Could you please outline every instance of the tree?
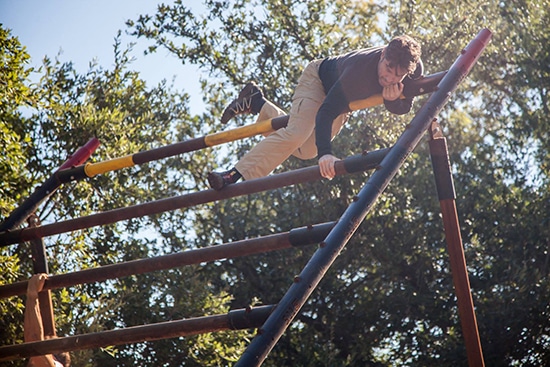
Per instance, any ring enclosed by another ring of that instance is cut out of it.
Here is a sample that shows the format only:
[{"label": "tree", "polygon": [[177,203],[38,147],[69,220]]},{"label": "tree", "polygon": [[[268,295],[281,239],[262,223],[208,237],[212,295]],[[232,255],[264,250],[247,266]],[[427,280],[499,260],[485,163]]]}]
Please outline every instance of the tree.
[{"label": "tree", "polygon": [[0,28],[0,40],[2,47],[1,59],[2,63],[0,90],[0,129],[3,152],[0,162],[3,178],[0,188],[1,199],[0,208],[6,211],[14,208],[16,202],[33,183],[26,166],[26,158],[32,156],[32,146],[29,140],[29,134],[26,128],[25,119],[19,109],[20,107],[33,106],[35,102],[32,93],[26,83],[28,76],[33,70],[26,67],[29,57],[25,49],[16,38],[11,36],[10,31],[4,28]]},{"label": "tree", "polygon": [[[118,37],[114,47],[114,68],[108,71],[93,64],[86,74],[78,74],[70,63],[64,63],[46,58],[41,72],[42,76],[33,91],[35,102],[27,112],[31,116],[17,121],[28,145],[35,148],[29,156],[18,157],[22,167],[29,167],[29,172],[13,172],[19,181],[27,180],[33,184],[29,188],[42,182],[73,152],[95,135],[102,144],[93,157],[93,161],[103,161],[202,135],[206,131],[204,121],[188,114],[188,97],[185,93],[176,91],[164,81],[151,88],[131,69],[130,48],[123,49]],[[53,296],[58,335],[71,335],[182,318],[227,312],[231,298],[226,292],[214,289],[201,279],[199,269],[190,267],[174,270],[54,291]],[[62,186],[37,212],[43,223],[59,221],[191,191],[205,183],[193,180],[204,168],[206,155],[190,158],[176,157]],[[192,214],[189,210],[133,220],[99,228],[94,228],[45,239],[51,273],[56,274],[181,250],[192,246],[192,238],[182,226]],[[175,363],[177,359],[187,365],[219,365],[235,358],[236,350],[241,350],[242,339],[247,333],[243,332],[235,342],[224,333],[98,350],[72,353],[73,365],[134,365]],[[3,263],[11,267],[2,276],[2,284],[28,279],[30,275],[29,246],[24,243],[18,246],[1,247]],[[23,307],[19,297],[2,303],[3,340],[13,343],[22,342]],[[10,72],[19,90],[12,87],[3,89],[2,98],[13,102],[10,106],[14,122],[17,109],[25,104],[24,96],[29,84],[22,61],[17,61]],[[28,195],[24,186],[17,187],[18,199],[2,205],[2,213],[8,213]],[[16,39],[12,39],[13,53],[22,60],[27,57],[19,47]],[[2,176],[12,173],[10,166],[2,165]],[[215,355],[208,351],[213,345],[219,346]],[[12,365],[23,365],[23,360]],[[13,132],[13,140],[19,137]]]},{"label": "tree", "polygon": [[[206,2],[203,9],[191,8],[181,1],[159,6],[157,13],[128,21],[130,33],[151,40],[150,53],[161,47],[204,70],[202,84],[207,110],[199,116],[189,116],[186,96],[164,83],[149,89],[130,68],[129,53],[116,43],[114,70],[95,68],[78,76],[70,64],[47,61],[35,95],[42,108],[25,121],[29,139],[39,153],[20,160],[37,164],[20,178],[37,177],[27,188],[33,187],[94,132],[103,142],[94,159],[103,160],[225,129],[218,123],[221,111],[246,80],[257,79],[268,98],[287,109],[299,73],[310,59],[384,43],[397,34],[410,33],[421,41],[428,74],[447,69],[482,26],[494,30],[493,40],[439,117],[449,144],[466,256],[486,363],[491,366],[542,365],[550,359],[548,344],[548,237],[548,99],[548,0],[524,2],[467,4],[457,1],[392,2],[378,1],[240,1],[234,2]],[[422,143],[407,161],[263,365],[315,366],[466,365],[466,356],[426,143]],[[252,195],[47,239],[54,273],[274,233],[338,218],[367,179],[369,174],[354,175]],[[61,335],[219,312],[248,305],[277,303],[315,251],[314,246],[184,268],[55,292],[56,308]],[[192,159],[178,157],[109,174],[63,188],[41,211],[42,220],[55,221],[202,189],[207,171],[233,163],[259,139],[254,138],[194,153]],[[243,332],[155,342],[117,348],[112,357],[100,351],[77,353],[78,365],[231,365],[242,353],[252,333]],[[399,117],[375,108],[355,113],[333,145],[339,157],[392,146],[412,116]],[[24,279],[29,272],[24,245],[2,253],[14,266],[10,277]],[[15,322],[21,310],[12,305],[2,317],[2,323]],[[316,164],[289,159],[277,171]],[[16,340],[19,330],[10,329],[10,340]],[[249,120],[240,117],[231,127]],[[422,97],[415,103],[417,109],[427,97]]]},{"label": "tree", "polygon": [[[461,219],[486,359],[490,365],[536,364],[549,359],[542,347],[549,333],[542,320],[547,313],[547,276],[544,251],[548,230],[541,228],[538,220],[522,217],[519,203],[529,203],[531,212],[547,213],[547,124],[541,117],[548,108],[547,14],[548,1],[516,2],[513,8],[497,3],[466,4],[459,2],[350,2],[240,1],[235,3],[209,2],[202,17],[177,0],[173,6],[162,6],[154,16],[145,16],[130,24],[136,36],[152,39],[154,48],[164,47],[188,62],[197,63],[212,75],[214,90],[227,90],[230,83],[237,89],[248,79],[258,79],[268,97],[286,108],[301,67],[312,58],[387,41],[395,34],[410,33],[421,39],[429,73],[449,68],[463,46],[484,26],[495,30],[493,41],[440,118],[448,138],[455,171]],[[369,364],[414,365],[454,365],[466,360],[443,239],[426,147],[419,147],[361,229],[267,360],[266,365],[352,365]],[[200,225],[205,234],[221,231],[229,240],[257,234],[263,227],[268,232],[337,218],[365,178],[360,175],[331,182],[280,190],[272,195],[255,195],[214,205],[217,219]],[[236,260],[224,265],[237,302],[246,303],[255,296],[266,302],[277,302],[311,253],[304,250],[294,254],[276,254]],[[342,157],[359,150],[390,146],[406,122],[377,109],[359,114],[348,124],[345,143],[337,139],[336,148]],[[521,253],[523,265],[513,268],[516,240],[504,229],[510,223],[534,235],[525,241]],[[531,310],[524,318],[499,299],[508,292],[518,306]],[[280,169],[285,170],[308,164],[290,159]],[[527,306],[520,294],[536,295],[537,303]],[[526,156],[534,177],[521,170]],[[249,143],[234,148],[238,155],[249,149]],[[537,129],[524,128],[527,117]],[[499,227],[498,238],[490,235],[493,227]],[[537,270],[531,273],[524,271],[534,265]],[[509,322],[519,317],[516,327]],[[368,117],[369,124],[359,124]]]},{"label": "tree", "polygon": [[[27,167],[33,156],[34,148],[29,138],[28,120],[23,117],[19,107],[35,106],[36,102],[27,84],[27,79],[32,70],[26,66],[29,57],[25,49],[7,28],[0,27],[0,137],[0,144],[2,151],[0,158],[0,170],[2,179],[0,185],[0,215],[4,216],[16,207],[16,203],[29,192],[32,185],[36,183],[36,178],[32,173],[32,167]],[[2,340],[7,340],[7,336],[22,332],[22,326],[16,320],[21,320],[23,305],[19,300],[0,300],[0,309],[3,316],[0,322],[0,334]],[[0,254],[0,260],[2,264],[2,272],[0,276],[0,284],[12,283],[17,280],[20,269],[20,260],[11,256],[3,250]]]}]

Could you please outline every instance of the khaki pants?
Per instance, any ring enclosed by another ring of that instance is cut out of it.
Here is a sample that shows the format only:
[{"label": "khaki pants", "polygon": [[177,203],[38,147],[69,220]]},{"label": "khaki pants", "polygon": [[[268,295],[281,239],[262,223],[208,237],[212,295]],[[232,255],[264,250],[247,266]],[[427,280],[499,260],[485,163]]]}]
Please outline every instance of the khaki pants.
[{"label": "khaki pants", "polygon": [[[317,60],[308,64],[300,78],[294,94],[287,127],[278,130],[270,134],[242,157],[235,167],[243,176],[247,180],[266,176],[292,155],[303,160],[315,158],[317,154],[317,148],[315,142],[315,117],[325,97],[324,88],[318,74],[319,67],[322,60]],[[261,121],[287,114],[268,100],[263,106],[256,121]],[[348,114],[342,114],[333,121],[331,139],[337,135],[347,120]]]}]

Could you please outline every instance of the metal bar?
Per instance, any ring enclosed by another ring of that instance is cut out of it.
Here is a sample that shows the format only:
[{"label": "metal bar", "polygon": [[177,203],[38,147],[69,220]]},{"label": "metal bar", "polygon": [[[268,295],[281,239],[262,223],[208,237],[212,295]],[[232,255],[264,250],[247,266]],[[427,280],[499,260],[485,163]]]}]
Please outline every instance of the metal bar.
[{"label": "metal bar", "polygon": [[324,241],[317,250],[264,324],[234,367],[260,366],[288,326],[303,306],[328,269],[347,243],[374,204],[377,198],[387,186],[405,160],[414,149],[429,126],[431,122],[441,110],[448,100],[451,94],[467,74],[479,57],[491,37],[491,32],[484,28],[467,46],[440,82],[438,88],[419,111],[391,150],[382,161],[380,166],[370,178]]},{"label": "metal bar", "polygon": [[59,170],[63,170],[69,167],[81,164],[89,158],[99,145],[99,140],[96,138],[91,138],[85,145],[81,147],[66,161],[60,167],[57,172],[55,173],[39,187],[17,208],[0,224],[0,232],[1,232],[13,229],[21,225],[29,217],[31,213],[35,212],[39,205],[57,189],[61,184],[56,175]]},{"label": "metal bar", "polygon": [[[43,289],[50,290],[82,284],[86,284],[162,270],[178,267],[223,259],[228,259],[290,248],[298,246],[308,245],[321,242],[326,236],[334,225],[334,221],[295,229],[288,232],[251,239],[242,240],[203,248],[188,250],[183,252],[107,265],[64,274],[52,275],[45,281]],[[23,281],[0,286],[0,299],[18,295],[24,295],[29,281]]]},{"label": "metal bar", "polygon": [[[410,98],[424,94],[433,92],[438,84],[446,73],[448,71],[444,71],[431,75],[422,77],[405,84],[401,97],[401,99]],[[383,104],[384,103],[381,93],[362,100],[351,101],[349,105],[351,111],[354,111],[368,108]]]},{"label": "metal bar", "polygon": [[437,189],[443,220],[446,239],[449,253],[451,269],[456,295],[469,366],[474,367],[485,367],[483,355],[472,296],[462,241],[456,205],[456,197],[449,159],[447,144],[438,124],[434,122],[431,128],[431,139],[429,143],[430,151]]},{"label": "metal bar", "polygon": [[[23,229],[0,233],[0,247],[16,243],[86,228],[113,223],[120,221],[198,205],[213,201],[235,197],[291,185],[319,180],[322,178],[319,171],[319,167],[315,165],[309,167],[230,185],[219,191],[207,190],[160,200],[138,205],[117,209],[34,228]],[[388,152],[390,148],[366,153],[346,158],[345,160],[336,162],[335,168],[337,175],[358,172],[347,170],[356,168],[371,169],[376,168],[383,158]]]},{"label": "metal bar", "polygon": [[129,344],[147,341],[179,337],[226,330],[238,330],[258,327],[267,317],[274,307],[273,305],[262,306],[231,311],[227,314],[192,318],[131,327],[126,328],[58,338],[40,341],[0,347],[0,361],[5,361],[49,354],[54,354],[78,350],[98,348],[116,345]]},{"label": "metal bar", "polygon": [[60,170],[66,169],[72,166],[80,165],[88,159],[95,151],[99,147],[100,141],[95,137],[89,140],[85,145],[80,148],[71,156],[69,158],[66,162],[59,167],[59,171]]},{"label": "metal bar", "polygon": [[[58,179],[63,183],[80,180],[100,174],[149,162],[155,160],[202,149],[261,134],[268,133],[287,126],[289,115],[279,116],[279,117],[261,121],[253,124],[236,128],[231,130],[220,132],[158,148],[102,162],[91,163],[58,173]],[[401,98],[408,98],[433,92],[447,71],[443,71],[432,75],[424,76],[405,85]],[[383,99],[381,94],[364,99],[351,102],[349,106],[352,111],[368,108],[383,104]]]}]

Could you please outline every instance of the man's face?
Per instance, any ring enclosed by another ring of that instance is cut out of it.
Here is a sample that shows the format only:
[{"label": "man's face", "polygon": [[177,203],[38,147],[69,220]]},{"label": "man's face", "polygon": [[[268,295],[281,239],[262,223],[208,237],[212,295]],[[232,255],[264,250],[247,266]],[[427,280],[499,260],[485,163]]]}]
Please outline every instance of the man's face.
[{"label": "man's face", "polygon": [[392,67],[389,62],[385,57],[385,49],[382,53],[381,58],[378,64],[378,72],[379,84],[383,87],[387,87],[396,84],[400,82],[404,79],[407,74],[407,70],[405,70],[397,66]]}]

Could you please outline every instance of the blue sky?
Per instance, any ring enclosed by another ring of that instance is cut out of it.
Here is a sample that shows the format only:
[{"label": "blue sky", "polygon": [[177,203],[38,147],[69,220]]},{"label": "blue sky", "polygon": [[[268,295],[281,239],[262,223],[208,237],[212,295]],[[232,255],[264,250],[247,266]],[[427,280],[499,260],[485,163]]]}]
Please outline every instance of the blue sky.
[{"label": "blue sky", "polygon": [[[132,69],[140,72],[141,78],[147,81],[151,87],[163,79],[170,81],[175,77],[174,87],[191,95],[192,112],[200,113],[202,103],[198,81],[199,72],[197,67],[181,64],[180,60],[161,49],[156,54],[144,56],[143,51],[150,43],[144,40],[139,40],[124,33],[126,29],[125,20],[136,19],[141,14],[154,14],[158,3],[163,1],[144,0],[0,0],[0,23],[11,31],[27,49],[31,57],[31,65],[37,67],[41,66],[44,55],[53,58],[57,56],[61,62],[72,62],[78,73],[84,73],[88,70],[90,62],[95,59],[102,67],[111,69],[114,61],[113,44],[118,31],[122,29],[122,43],[123,47],[132,42],[136,42],[132,54],[136,59],[132,65]],[[163,2],[170,4],[169,0]]]}]

